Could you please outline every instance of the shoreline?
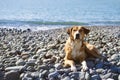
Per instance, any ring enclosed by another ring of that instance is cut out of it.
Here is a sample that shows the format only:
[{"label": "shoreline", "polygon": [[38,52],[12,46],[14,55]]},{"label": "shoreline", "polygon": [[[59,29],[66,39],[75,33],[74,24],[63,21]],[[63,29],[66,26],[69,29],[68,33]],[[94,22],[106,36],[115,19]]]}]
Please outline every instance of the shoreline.
[{"label": "shoreline", "polygon": [[39,80],[39,79],[44,80],[78,80],[82,79],[93,80],[98,79],[96,80],[101,80],[112,79],[119,80],[120,78],[120,57],[119,59],[120,53],[120,26],[89,26],[91,27],[87,26],[86,27],[92,31],[86,36],[85,41],[89,42],[91,44],[95,45],[99,51],[101,55],[103,55],[108,60],[100,61],[102,60],[96,61],[98,60],[93,61],[91,60],[87,61],[87,66],[88,64],[89,71],[85,72],[81,72],[81,66],[80,64],[76,64],[78,72],[72,72],[71,73],[70,68],[64,68],[62,65],[63,59],[65,55],[63,48],[66,40],[67,40],[68,36],[65,30],[69,27],[64,28],[45,30],[33,31],[30,29],[22,30],[14,29],[0,28],[0,55],[0,71],[1,77],[0,75],[0,80],[4,80],[5,77],[7,80],[11,79],[12,80],[24,79]]}]

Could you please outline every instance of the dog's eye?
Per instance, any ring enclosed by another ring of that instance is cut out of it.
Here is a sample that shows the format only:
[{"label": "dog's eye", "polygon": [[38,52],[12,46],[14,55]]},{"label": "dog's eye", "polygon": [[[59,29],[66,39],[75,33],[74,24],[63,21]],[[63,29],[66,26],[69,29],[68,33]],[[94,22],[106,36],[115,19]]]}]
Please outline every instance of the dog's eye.
[{"label": "dog's eye", "polygon": [[77,30],[72,30],[75,32]]},{"label": "dog's eye", "polygon": [[81,32],[83,30],[81,29],[78,31]]}]

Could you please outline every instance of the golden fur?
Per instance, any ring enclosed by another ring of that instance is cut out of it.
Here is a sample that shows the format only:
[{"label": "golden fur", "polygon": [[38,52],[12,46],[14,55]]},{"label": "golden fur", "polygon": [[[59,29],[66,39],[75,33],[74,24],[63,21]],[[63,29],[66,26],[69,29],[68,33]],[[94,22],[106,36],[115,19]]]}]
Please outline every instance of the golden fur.
[{"label": "golden fur", "polygon": [[75,68],[75,63],[76,61],[81,63],[83,68],[83,71],[86,71],[88,68],[85,60],[89,58],[101,58],[101,56],[97,50],[94,46],[95,45],[92,45],[86,42],[84,42],[84,38],[90,31],[90,30],[84,27],[79,26],[78,28],[78,26],[74,26],[74,27],[68,29],[67,32],[69,35],[69,37],[67,41],[66,42],[65,47],[65,51],[66,55],[65,53],[64,64],[65,68],[66,66],[70,66],[72,71],[77,71],[76,66]]}]

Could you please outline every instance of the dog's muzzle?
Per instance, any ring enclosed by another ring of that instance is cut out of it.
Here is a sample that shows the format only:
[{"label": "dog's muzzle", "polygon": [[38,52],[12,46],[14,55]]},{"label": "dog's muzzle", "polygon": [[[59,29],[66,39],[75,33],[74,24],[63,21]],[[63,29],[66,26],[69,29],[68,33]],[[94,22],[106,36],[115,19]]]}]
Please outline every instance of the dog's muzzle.
[{"label": "dog's muzzle", "polygon": [[80,35],[81,34],[76,34],[76,39],[79,39]]}]

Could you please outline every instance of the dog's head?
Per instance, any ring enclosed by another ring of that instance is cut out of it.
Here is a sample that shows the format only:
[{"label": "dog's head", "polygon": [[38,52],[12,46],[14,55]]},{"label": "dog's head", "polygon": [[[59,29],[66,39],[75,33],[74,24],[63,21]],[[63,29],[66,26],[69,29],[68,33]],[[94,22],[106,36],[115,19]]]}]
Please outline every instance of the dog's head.
[{"label": "dog's head", "polygon": [[71,39],[75,41],[76,40],[83,40],[84,36],[88,34],[90,31],[90,30],[84,27],[79,26],[75,26],[70,28],[67,30],[68,35],[69,33],[70,39]]}]

